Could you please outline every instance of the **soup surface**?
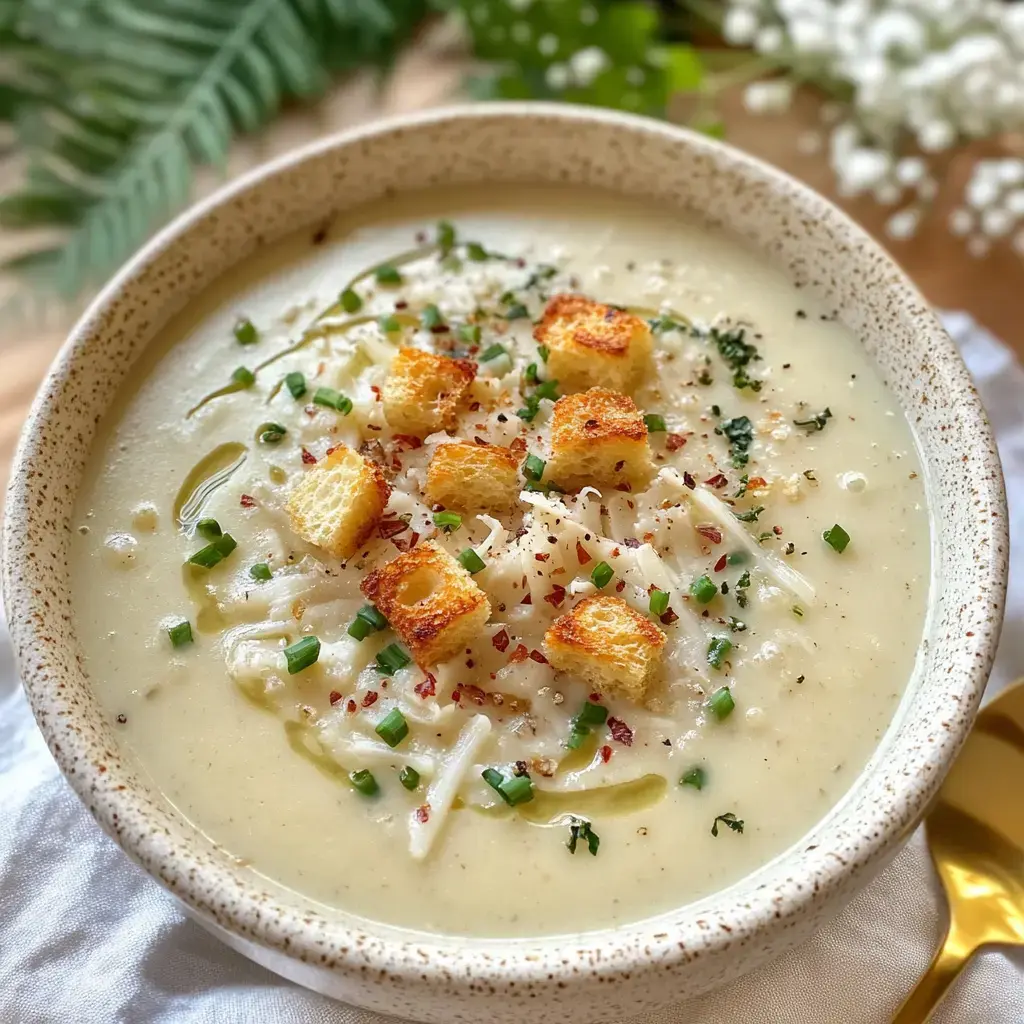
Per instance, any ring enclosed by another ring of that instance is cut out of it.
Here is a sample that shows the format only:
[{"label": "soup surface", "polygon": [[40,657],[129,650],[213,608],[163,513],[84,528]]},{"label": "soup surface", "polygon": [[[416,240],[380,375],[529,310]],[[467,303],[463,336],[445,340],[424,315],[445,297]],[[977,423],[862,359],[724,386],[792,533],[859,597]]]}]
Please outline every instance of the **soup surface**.
[{"label": "soup surface", "polygon": [[150,347],[120,405],[104,422],[74,517],[74,605],[88,673],[121,737],[153,784],[194,825],[264,878],[360,916],[431,931],[506,936],[577,931],[635,920],[721,889],[783,852],[835,805],[870,758],[914,669],[929,585],[929,527],[911,430],[856,341],[833,315],[737,241],[694,222],[598,192],[506,188],[431,192],[387,201],[260,255],[216,284]]}]

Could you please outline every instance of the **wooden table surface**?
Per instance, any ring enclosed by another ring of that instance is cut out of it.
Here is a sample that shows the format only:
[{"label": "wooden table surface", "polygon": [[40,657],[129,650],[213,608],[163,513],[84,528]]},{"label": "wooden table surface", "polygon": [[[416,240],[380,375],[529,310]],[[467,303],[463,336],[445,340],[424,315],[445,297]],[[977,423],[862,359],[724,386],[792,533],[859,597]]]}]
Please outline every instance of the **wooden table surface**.
[{"label": "wooden table surface", "polygon": [[[826,157],[801,153],[797,140],[820,125],[815,100],[806,95],[785,115],[753,117],[745,113],[737,95],[724,98],[728,140],[792,173],[834,200],[883,241],[935,306],[967,310],[1024,356],[1024,333],[1017,322],[1021,305],[1016,289],[1024,289],[1024,261],[1007,247],[981,260],[967,256],[962,240],[952,237],[945,227],[945,217],[961,193],[974,154],[966,153],[954,160],[938,198],[936,212],[916,238],[899,244],[885,241],[882,229],[888,212],[870,200],[847,201],[836,196]],[[419,109],[457,99],[464,66],[461,58],[429,40],[409,49],[382,90],[365,74],[338,86],[314,108],[287,112],[259,136],[240,141],[233,150],[226,170],[229,177],[320,135],[386,115]],[[0,485],[4,484],[17,437],[34,394],[70,323],[67,317],[54,314],[49,325],[0,338]],[[195,194],[210,192],[224,179],[220,174],[202,173]],[[0,236],[0,257],[25,245],[19,235]],[[5,186],[15,169],[7,168]]]}]

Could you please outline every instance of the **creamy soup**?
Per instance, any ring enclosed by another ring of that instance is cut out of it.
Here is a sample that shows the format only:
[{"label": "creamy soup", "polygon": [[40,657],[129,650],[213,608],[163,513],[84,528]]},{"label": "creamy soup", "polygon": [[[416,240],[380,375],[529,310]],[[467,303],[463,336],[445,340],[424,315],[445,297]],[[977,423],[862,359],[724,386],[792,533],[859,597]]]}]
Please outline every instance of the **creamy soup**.
[{"label": "creamy soup", "polygon": [[154,343],[101,432],[74,515],[74,607],[88,674],[119,735],[155,788],[190,822],[263,879],[364,917],[437,932],[506,936],[569,932],[633,921],[730,885],[797,842],[844,795],[882,737],[915,664],[929,585],[929,526],[912,432],[857,342],[832,313],[735,239],[659,209],[584,190],[438,191],[386,201],[259,255],[215,284]]}]

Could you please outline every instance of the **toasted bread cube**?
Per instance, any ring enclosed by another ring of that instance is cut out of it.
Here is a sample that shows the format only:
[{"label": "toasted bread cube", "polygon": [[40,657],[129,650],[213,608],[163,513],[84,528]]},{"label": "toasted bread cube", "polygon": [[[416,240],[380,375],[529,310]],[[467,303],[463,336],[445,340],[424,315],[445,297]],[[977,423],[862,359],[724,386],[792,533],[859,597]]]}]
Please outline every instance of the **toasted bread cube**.
[{"label": "toasted bread cube", "polygon": [[555,668],[568,672],[585,681],[590,688],[604,694],[617,695],[636,703],[642,703],[659,664],[666,636],[658,627],[618,597],[601,595],[583,599],[571,612],[558,618],[546,632],[543,644],[548,659]]},{"label": "toasted bread cube", "polygon": [[558,380],[562,394],[582,391],[597,385],[628,393],[635,386],[649,363],[652,346],[651,329],[643,319],[580,295],[560,294],[551,298],[539,323],[534,330],[534,340],[550,349],[547,364],[548,376]]},{"label": "toasted bread cube", "polygon": [[489,601],[464,567],[443,549],[431,541],[426,541],[367,575],[360,585],[364,595],[376,605],[408,648],[419,665],[428,667],[449,659],[463,651],[477,639],[491,613]]},{"label": "toasted bread cube", "polygon": [[647,426],[631,398],[604,388],[593,388],[586,392],[562,397],[554,405],[551,435],[552,456],[548,462],[545,477],[567,490],[578,490],[585,486],[611,486],[627,489],[647,483],[654,469],[647,437]]},{"label": "toasted bread cube", "polygon": [[396,432],[422,437],[439,430],[452,430],[475,376],[476,365],[469,361],[448,358],[412,348],[402,348],[394,359],[382,389],[385,418]]},{"label": "toasted bread cube", "polygon": [[375,530],[390,496],[390,488],[377,464],[366,459],[345,445],[337,445],[326,457],[306,471],[288,495],[286,506],[293,530],[303,539],[342,559],[350,558]]},{"label": "toasted bread cube", "polygon": [[426,495],[430,503],[465,512],[483,512],[508,513],[518,497],[519,483],[518,471],[520,456],[505,447],[464,442],[438,444],[429,464],[426,485]]}]

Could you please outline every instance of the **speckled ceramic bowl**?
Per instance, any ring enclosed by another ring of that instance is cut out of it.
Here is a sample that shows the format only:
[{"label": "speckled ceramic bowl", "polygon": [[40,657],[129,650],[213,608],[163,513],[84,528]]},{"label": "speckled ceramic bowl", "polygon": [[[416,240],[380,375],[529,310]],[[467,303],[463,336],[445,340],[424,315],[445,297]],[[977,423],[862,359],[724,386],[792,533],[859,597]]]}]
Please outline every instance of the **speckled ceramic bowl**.
[{"label": "speckled ceramic bowl", "polygon": [[[836,209],[794,180],[726,146],[661,123],[599,111],[548,105],[494,105],[433,112],[332,137],[250,174],[176,220],[123,269],[78,324],[35,401],[11,477],[4,534],[3,584],[21,673],[39,724],[65,776],[104,829],[138,862],[226,942],[284,976],[360,1006],[440,1024],[618,1020],[725,983],[793,946],[829,918],[871,877],[918,821],[969,729],[986,680],[1000,626],[1007,560],[1004,492],[991,431],[960,357],[922,298],[888,256]],[[227,268],[300,226],[380,196],[438,182],[539,182],[602,186],[676,207],[692,207],[745,236],[799,285],[820,292],[868,348],[911,421],[924,463],[932,517],[935,581],[923,645],[924,671],[914,680],[874,758],[839,807],[787,853],[732,887],[691,905],[614,931],[510,941],[449,938],[374,925],[266,887],[161,805],[125,759],[82,671],[70,605],[67,560],[71,512],[94,431],[143,348],[165,322]]]}]

